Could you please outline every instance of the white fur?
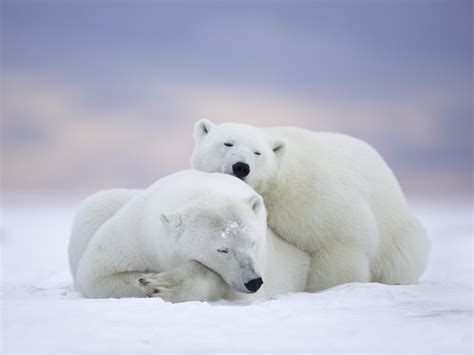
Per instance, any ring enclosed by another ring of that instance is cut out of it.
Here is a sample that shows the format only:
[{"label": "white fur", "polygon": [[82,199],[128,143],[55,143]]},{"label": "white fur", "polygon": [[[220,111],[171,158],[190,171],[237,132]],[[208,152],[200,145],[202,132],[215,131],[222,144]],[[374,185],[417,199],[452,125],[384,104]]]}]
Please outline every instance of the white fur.
[{"label": "white fur", "polygon": [[[426,267],[429,251],[429,244],[422,226],[409,211],[403,194],[395,177],[380,155],[369,145],[357,139],[340,134],[311,132],[307,130],[287,127],[273,128],[259,128],[247,125],[229,123],[216,125],[207,120],[201,120],[195,126],[194,135],[196,143],[192,159],[192,168],[203,171],[232,174],[232,165],[237,162],[247,163],[250,167],[250,174],[243,179],[264,197],[268,215],[268,226],[282,238],[301,249],[311,254],[311,266],[308,279],[307,291],[317,291],[347,282],[380,282],[390,284],[403,284],[416,282]],[[233,144],[229,148],[224,143]]]},{"label": "white fur", "polygon": [[[304,290],[310,261],[308,255],[280,239],[266,229],[266,215],[262,198],[247,185],[230,176],[222,174],[209,174],[190,170],[174,174],[160,180],[146,190],[111,190],[98,193],[85,200],[78,211],[74,222],[69,245],[70,264],[75,286],[84,296],[93,298],[154,296],[173,302],[193,300],[235,299],[244,297],[248,291],[243,284],[262,275],[265,285],[255,295],[261,297]],[[280,259],[285,259],[285,268],[280,267]],[[273,270],[269,276],[267,270]]]}]

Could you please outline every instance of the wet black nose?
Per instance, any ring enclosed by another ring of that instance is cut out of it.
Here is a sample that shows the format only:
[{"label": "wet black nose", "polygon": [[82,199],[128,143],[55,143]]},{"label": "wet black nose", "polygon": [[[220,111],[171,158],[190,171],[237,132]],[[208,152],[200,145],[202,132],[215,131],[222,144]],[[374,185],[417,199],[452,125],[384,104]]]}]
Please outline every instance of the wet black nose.
[{"label": "wet black nose", "polygon": [[241,178],[248,176],[250,171],[250,168],[248,164],[241,162],[236,162],[232,167],[233,173],[234,173],[236,177]]},{"label": "wet black nose", "polygon": [[262,286],[263,282],[262,278],[255,278],[257,279],[253,279],[246,283],[245,282],[245,286],[250,292],[254,293],[255,292]]}]

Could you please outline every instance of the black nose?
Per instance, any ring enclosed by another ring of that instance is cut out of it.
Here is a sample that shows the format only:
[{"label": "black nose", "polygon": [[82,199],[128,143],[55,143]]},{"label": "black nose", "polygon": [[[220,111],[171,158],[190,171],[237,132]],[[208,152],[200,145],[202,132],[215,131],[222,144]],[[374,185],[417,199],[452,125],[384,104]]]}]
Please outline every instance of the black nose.
[{"label": "black nose", "polygon": [[249,165],[245,163],[241,162],[236,162],[232,167],[233,173],[234,173],[236,177],[241,178],[246,177],[248,174],[249,176],[250,169]]},{"label": "black nose", "polygon": [[245,287],[251,292],[253,293],[257,291],[260,288],[263,283],[263,282],[262,278],[258,277],[260,278],[253,279],[246,283],[245,282]]}]

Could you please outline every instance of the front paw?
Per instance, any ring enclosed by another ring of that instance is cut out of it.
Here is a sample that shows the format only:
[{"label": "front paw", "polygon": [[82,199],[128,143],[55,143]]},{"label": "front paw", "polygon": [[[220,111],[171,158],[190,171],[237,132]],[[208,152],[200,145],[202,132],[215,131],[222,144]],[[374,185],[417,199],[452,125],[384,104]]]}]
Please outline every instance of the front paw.
[{"label": "front paw", "polygon": [[168,302],[176,303],[185,301],[185,295],[183,295],[183,281],[169,273],[165,272],[163,273],[153,274],[146,274],[137,280],[138,287],[142,289],[148,297],[158,297]]}]

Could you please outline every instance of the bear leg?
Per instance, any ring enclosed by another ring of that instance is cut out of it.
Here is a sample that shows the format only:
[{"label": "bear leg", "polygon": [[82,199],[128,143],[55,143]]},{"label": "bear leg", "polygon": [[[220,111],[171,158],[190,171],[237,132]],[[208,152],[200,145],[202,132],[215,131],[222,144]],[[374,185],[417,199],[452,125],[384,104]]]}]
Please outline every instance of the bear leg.
[{"label": "bear leg", "polygon": [[334,248],[329,251],[325,250],[316,252],[311,255],[311,262],[306,287],[306,291],[311,292],[315,292],[334,287],[341,284],[355,282],[370,282],[371,278],[369,261],[366,254],[356,249],[350,249],[346,246]]},{"label": "bear leg", "polygon": [[218,274],[198,262],[191,260],[177,268],[167,272],[146,274],[137,279],[137,286],[143,290],[149,297],[158,297],[168,302],[175,303],[189,301],[213,301],[224,297],[230,288]]},{"label": "bear leg", "polygon": [[86,298],[114,298],[137,297],[146,297],[146,294],[136,284],[136,279],[141,277],[146,274],[142,272],[118,272],[118,273],[106,276],[96,277],[93,279],[83,279],[79,284],[80,291]]}]

